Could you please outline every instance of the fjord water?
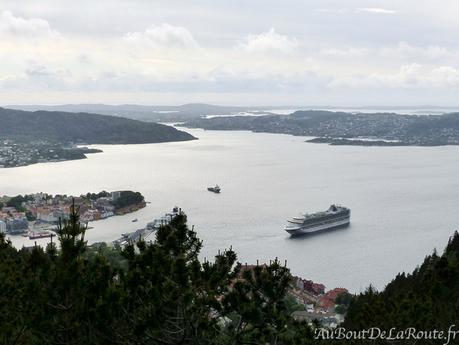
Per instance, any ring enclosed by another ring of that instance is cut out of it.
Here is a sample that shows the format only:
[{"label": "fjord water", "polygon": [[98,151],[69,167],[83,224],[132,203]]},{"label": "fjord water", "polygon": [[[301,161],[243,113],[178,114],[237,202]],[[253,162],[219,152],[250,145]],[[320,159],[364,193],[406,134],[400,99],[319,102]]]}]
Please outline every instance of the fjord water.
[{"label": "fjord water", "polygon": [[[210,258],[220,250],[232,245],[242,263],[264,262],[277,257],[288,262],[293,274],[324,283],[329,288],[341,286],[357,292],[371,284],[381,289],[400,271],[411,271],[435,248],[441,251],[459,224],[459,147],[375,147],[333,146],[305,143],[305,138],[286,135],[217,131],[188,130],[201,140],[187,142],[140,145],[96,145],[105,152],[91,155],[85,160],[42,164],[10,169],[0,169],[0,194],[15,195],[20,193],[45,192],[55,194],[78,194],[106,190],[133,190],[142,192],[150,203],[143,209],[133,214],[91,223],[86,236],[89,242],[110,241],[120,237],[121,233],[135,230],[176,205],[182,207],[203,242],[202,257]],[[339,203],[352,208],[350,228],[293,239],[283,230],[286,219],[301,212],[327,209],[331,203]],[[223,188],[220,195],[208,192],[206,187],[218,183]],[[20,237],[13,237],[15,246],[30,245],[34,242]]]}]

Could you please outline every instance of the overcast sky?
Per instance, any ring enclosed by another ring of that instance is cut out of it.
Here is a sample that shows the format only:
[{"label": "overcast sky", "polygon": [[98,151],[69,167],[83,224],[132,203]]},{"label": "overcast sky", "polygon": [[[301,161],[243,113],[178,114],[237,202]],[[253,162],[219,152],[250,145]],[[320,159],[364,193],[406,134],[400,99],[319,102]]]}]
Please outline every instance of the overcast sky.
[{"label": "overcast sky", "polygon": [[348,1],[306,0],[77,0],[0,0],[0,104],[125,103],[154,104],[178,104],[197,102],[233,105],[331,105],[354,106],[377,105],[459,105],[459,0]]}]

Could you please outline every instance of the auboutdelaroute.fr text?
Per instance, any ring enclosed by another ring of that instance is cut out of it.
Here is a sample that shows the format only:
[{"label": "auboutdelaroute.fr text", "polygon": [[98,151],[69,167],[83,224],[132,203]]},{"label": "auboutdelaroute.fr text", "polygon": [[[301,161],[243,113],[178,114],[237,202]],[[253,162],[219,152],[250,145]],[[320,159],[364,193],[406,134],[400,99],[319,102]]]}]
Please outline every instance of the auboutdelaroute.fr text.
[{"label": "auboutdelaroute.fr text", "polygon": [[398,341],[408,340],[417,341],[424,340],[437,341],[443,345],[449,345],[454,340],[459,338],[459,329],[456,329],[456,325],[452,325],[446,330],[419,330],[413,327],[402,329],[392,328],[388,330],[384,330],[377,327],[373,327],[361,330],[348,330],[342,327],[340,327],[333,329],[316,329],[315,334],[315,340],[375,340]]}]

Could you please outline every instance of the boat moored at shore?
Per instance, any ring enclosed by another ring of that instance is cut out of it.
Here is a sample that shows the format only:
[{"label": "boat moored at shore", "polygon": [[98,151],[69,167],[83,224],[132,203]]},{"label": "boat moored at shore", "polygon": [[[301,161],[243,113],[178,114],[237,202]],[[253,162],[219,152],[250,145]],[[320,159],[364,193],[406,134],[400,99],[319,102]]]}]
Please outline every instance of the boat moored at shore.
[{"label": "boat moored at shore", "polygon": [[45,238],[51,238],[57,235],[53,232],[49,231],[29,231],[28,234],[28,238],[31,240]]},{"label": "boat moored at shore", "polygon": [[137,230],[133,232],[123,233],[119,239],[113,241],[113,244],[123,246],[127,245],[129,243],[134,243],[142,239],[146,241],[152,241],[152,235],[162,226],[168,225],[176,216],[182,214],[182,210],[177,206],[172,209],[172,212],[167,213],[163,216],[159,218],[155,219],[151,222],[147,223],[146,227]]}]

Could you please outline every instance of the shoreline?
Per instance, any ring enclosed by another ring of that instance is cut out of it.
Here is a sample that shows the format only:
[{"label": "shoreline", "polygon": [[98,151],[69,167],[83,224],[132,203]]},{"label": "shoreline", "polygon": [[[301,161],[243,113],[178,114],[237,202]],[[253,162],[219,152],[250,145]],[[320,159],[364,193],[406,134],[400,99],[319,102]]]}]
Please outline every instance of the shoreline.
[{"label": "shoreline", "polygon": [[123,216],[128,214],[133,213],[141,209],[146,207],[146,203],[144,200],[143,202],[135,204],[134,204],[115,210],[115,212],[114,216]]},{"label": "shoreline", "polygon": [[0,231],[9,236],[23,236],[35,231],[41,232],[55,229],[62,220],[68,219],[74,207],[78,209],[81,223],[86,225],[90,222],[97,221],[117,216],[130,214],[146,207],[145,197],[140,193],[127,190],[124,191],[88,193],[77,196],[56,194],[52,195],[44,193],[40,193],[0,197]]},{"label": "shoreline", "polygon": [[[77,155],[78,156],[66,158],[58,157],[54,159],[44,159],[37,161],[27,162],[23,162],[19,164],[6,166],[2,164],[0,164],[0,169],[7,169],[23,167],[32,166],[32,165],[50,163],[55,163],[80,160],[87,159],[89,154],[104,153],[104,151],[100,149],[87,147],[87,146],[102,145],[138,145],[151,144],[172,143],[179,142],[192,141],[199,140],[199,138],[193,136],[192,138],[186,139],[180,139],[169,141],[144,142],[126,143],[121,142],[119,143],[104,143],[84,144],[76,145],[68,149],[64,149],[63,147],[59,147],[62,151],[66,151],[69,153]],[[0,162],[2,157],[0,155]],[[2,148],[0,145],[0,149]]]}]

